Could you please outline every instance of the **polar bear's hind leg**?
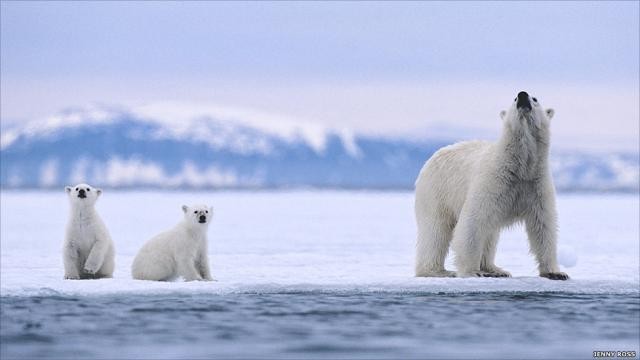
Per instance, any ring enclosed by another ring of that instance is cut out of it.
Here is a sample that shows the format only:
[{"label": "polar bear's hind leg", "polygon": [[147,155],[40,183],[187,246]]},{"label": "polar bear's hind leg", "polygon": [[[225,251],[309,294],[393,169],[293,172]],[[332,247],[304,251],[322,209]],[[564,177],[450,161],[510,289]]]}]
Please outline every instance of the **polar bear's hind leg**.
[{"label": "polar bear's hind leg", "polygon": [[418,237],[416,247],[416,263],[415,274],[419,277],[456,277],[455,271],[447,271],[444,266],[445,260],[448,253],[453,231],[453,221],[450,217],[431,214],[422,216],[418,215]]}]

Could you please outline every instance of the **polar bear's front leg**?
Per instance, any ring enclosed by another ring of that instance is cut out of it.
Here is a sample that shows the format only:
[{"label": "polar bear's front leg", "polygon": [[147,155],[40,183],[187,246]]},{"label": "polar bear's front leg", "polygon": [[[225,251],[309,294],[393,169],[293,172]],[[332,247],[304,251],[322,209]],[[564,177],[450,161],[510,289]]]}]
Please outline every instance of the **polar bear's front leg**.
[{"label": "polar bear's front leg", "polygon": [[190,258],[185,258],[180,261],[178,271],[179,275],[183,277],[185,281],[203,280],[203,279],[199,272],[197,268],[194,260]]},{"label": "polar bear's front leg", "polygon": [[64,279],[71,279],[76,280],[80,279],[80,267],[77,249],[75,249],[72,245],[68,244],[64,247],[63,255],[63,259],[65,271]]},{"label": "polar bear's front leg", "polygon": [[88,257],[84,265],[84,271],[90,274],[96,274],[102,266],[107,252],[109,247],[109,242],[104,239],[97,239],[92,247]]},{"label": "polar bear's front leg", "polygon": [[570,278],[566,273],[560,272],[557,263],[557,217],[553,192],[546,191],[547,196],[542,196],[531,206],[530,210],[525,219],[525,223],[531,250],[535,254],[538,265],[540,276],[555,280],[566,280]]},{"label": "polar bear's front leg", "polygon": [[114,250],[113,244],[109,245],[104,257],[102,265],[96,273],[97,277],[104,278],[112,278],[115,267]]},{"label": "polar bear's front leg", "polygon": [[497,231],[492,234],[488,235],[487,239],[486,239],[480,266],[481,272],[480,276],[489,277],[511,277],[510,273],[495,265],[495,258],[497,247],[498,240],[499,236],[499,232]]},{"label": "polar bear's front leg", "polygon": [[464,209],[461,213],[453,234],[452,245],[455,255],[455,261],[458,277],[466,277],[481,276],[481,260],[487,239],[495,232],[491,227],[489,221],[482,216],[477,212],[472,213],[468,209]]},{"label": "polar bear's front leg", "polygon": [[205,251],[202,251],[200,254],[198,264],[198,269],[201,276],[203,280],[212,281],[213,279],[211,275],[210,270],[208,259],[208,257]]}]

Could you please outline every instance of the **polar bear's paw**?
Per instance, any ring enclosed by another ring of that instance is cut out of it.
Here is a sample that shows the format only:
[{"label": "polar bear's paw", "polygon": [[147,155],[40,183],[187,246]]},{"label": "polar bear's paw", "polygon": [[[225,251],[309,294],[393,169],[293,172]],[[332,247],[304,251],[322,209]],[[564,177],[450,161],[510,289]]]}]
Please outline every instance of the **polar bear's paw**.
[{"label": "polar bear's paw", "polygon": [[567,280],[570,278],[569,277],[566,273],[562,272],[551,272],[547,273],[541,273],[540,276],[543,277],[553,280]]},{"label": "polar bear's paw", "polygon": [[93,275],[97,273],[99,269],[97,265],[88,263],[86,263],[83,270],[87,273]]},{"label": "polar bear's paw", "polygon": [[65,274],[64,279],[67,280],[80,280],[80,276],[78,275],[69,275]]},{"label": "polar bear's paw", "polygon": [[481,271],[475,272],[475,276],[480,277],[487,277],[502,278],[511,277],[511,275],[509,272],[499,269],[501,270],[487,271]]},{"label": "polar bear's paw", "polygon": [[418,277],[457,277],[456,272],[452,271],[445,270],[443,269],[444,270],[432,271],[427,271],[421,272],[416,275]]},{"label": "polar bear's paw", "polygon": [[490,267],[485,269],[481,269],[478,276],[483,277],[511,277],[511,275],[508,271],[504,270],[503,269],[496,266],[495,266]]}]

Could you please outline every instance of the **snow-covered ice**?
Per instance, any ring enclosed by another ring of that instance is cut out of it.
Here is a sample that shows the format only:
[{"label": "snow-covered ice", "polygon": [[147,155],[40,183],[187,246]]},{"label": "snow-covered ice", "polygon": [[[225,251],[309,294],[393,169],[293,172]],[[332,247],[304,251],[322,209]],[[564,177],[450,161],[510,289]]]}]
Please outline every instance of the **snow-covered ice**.
[{"label": "snow-covered ice", "polygon": [[[639,250],[638,195],[560,195],[558,199],[559,215],[559,260],[571,277],[570,281],[552,281],[538,277],[533,257],[529,254],[525,232],[520,225],[505,231],[501,236],[496,263],[514,274],[510,279],[426,279],[413,277],[415,230],[412,207],[413,195],[408,192],[290,191],[256,192],[119,192],[106,190],[96,206],[109,228],[116,247],[116,271],[113,278],[93,281],[66,281],[62,279],[61,246],[69,207],[63,190],[56,192],[22,191],[4,191],[1,195],[1,295],[23,296],[55,294],[83,295],[132,293],[139,294],[174,292],[223,294],[231,293],[346,292],[436,293],[443,292],[557,292],[598,294],[639,293]],[[211,267],[216,282],[162,283],[131,280],[130,265],[137,251],[148,238],[174,225],[182,216],[180,205],[201,202],[213,205],[215,216],[209,231]]]}]

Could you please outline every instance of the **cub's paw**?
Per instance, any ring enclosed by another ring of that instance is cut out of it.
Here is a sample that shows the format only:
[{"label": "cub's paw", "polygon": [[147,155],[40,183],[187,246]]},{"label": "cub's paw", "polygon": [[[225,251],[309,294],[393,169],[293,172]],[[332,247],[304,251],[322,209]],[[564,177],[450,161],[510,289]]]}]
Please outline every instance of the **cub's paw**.
[{"label": "cub's paw", "polygon": [[65,274],[64,279],[67,280],[80,280],[80,276],[78,275],[69,275]]},{"label": "cub's paw", "polygon": [[92,275],[96,274],[99,269],[97,265],[86,263],[83,270],[87,273]]},{"label": "cub's paw", "polygon": [[551,272],[547,273],[541,273],[540,276],[543,277],[553,280],[567,280],[570,278],[569,277],[566,273],[562,272]]}]

